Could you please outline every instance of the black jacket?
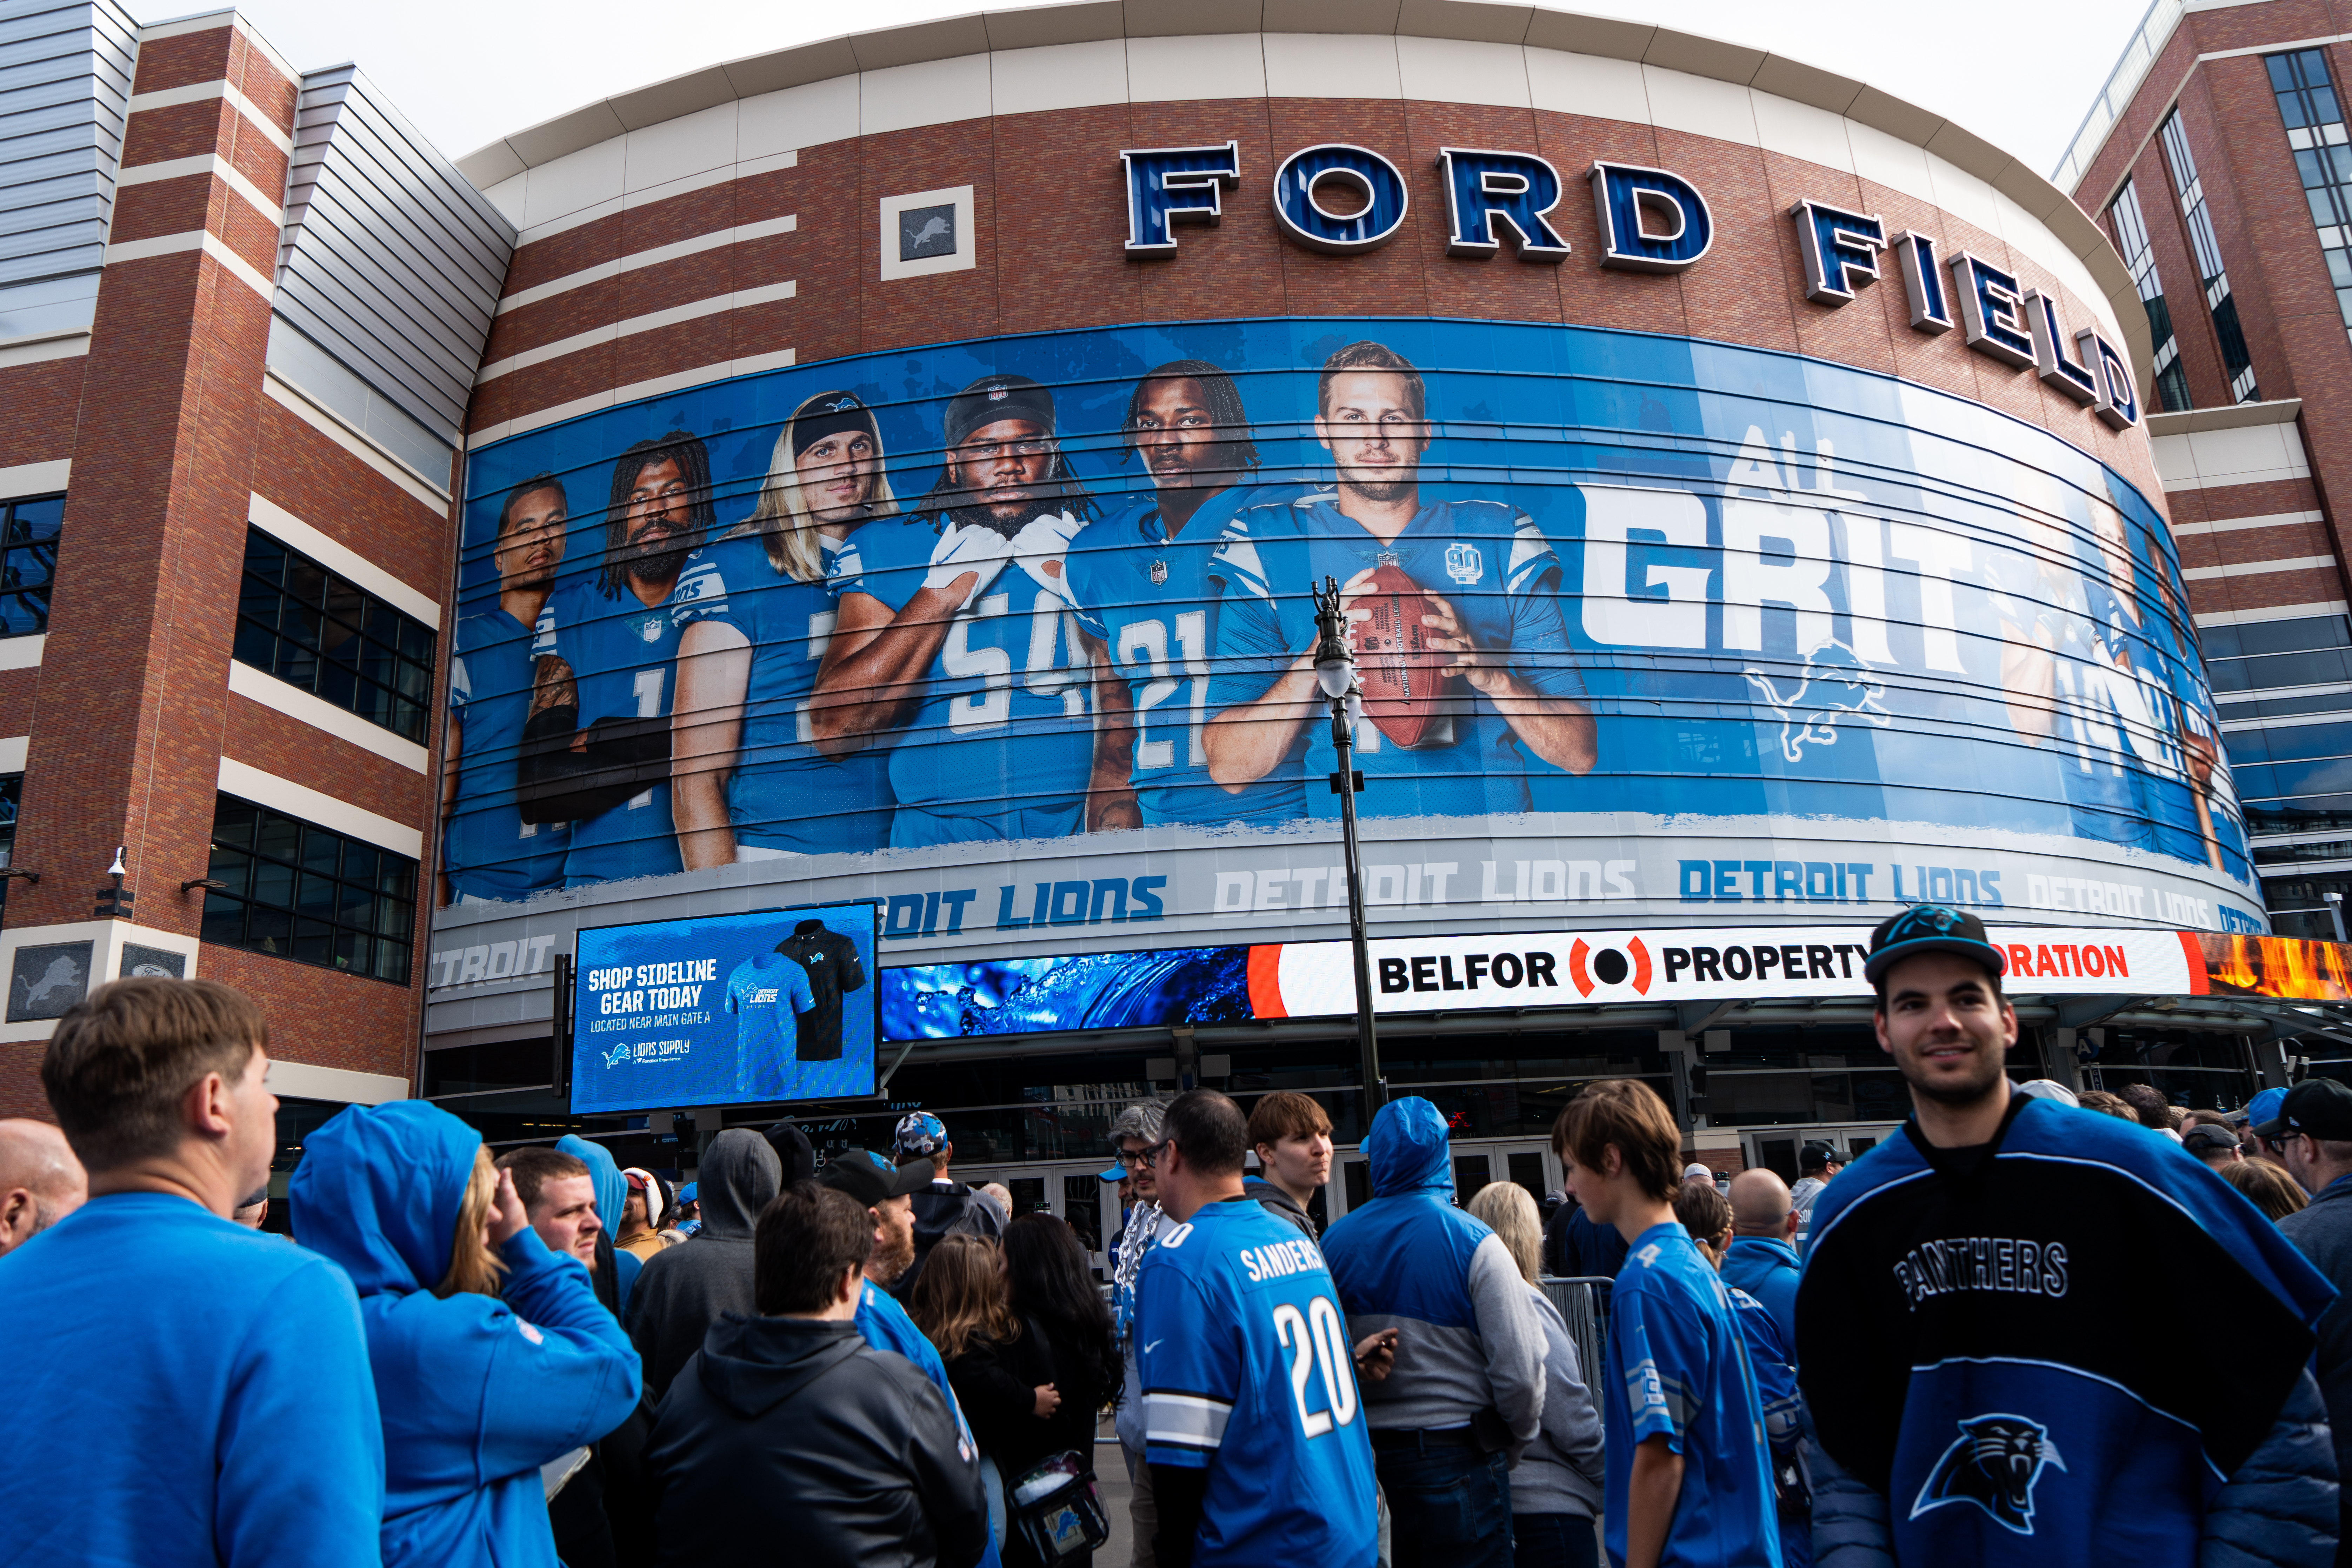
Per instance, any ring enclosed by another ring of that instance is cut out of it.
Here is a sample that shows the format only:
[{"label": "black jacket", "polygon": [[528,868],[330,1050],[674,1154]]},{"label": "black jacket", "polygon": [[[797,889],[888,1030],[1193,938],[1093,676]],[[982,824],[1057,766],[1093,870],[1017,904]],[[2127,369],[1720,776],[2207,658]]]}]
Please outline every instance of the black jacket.
[{"label": "black jacket", "polygon": [[658,1499],[656,1518],[664,1563],[680,1565],[788,1561],[801,1568],[970,1568],[980,1560],[990,1529],[976,1457],[940,1389],[905,1358],[869,1348],[852,1322],[729,1315],[711,1325],[703,1348],[675,1381],[658,1408],[646,1461]]},{"label": "black jacket", "polygon": [[793,933],[775,951],[801,964],[808,973],[815,1007],[799,1017],[795,1058],[802,1062],[837,1060],[843,1056],[843,996],[864,987],[868,982],[853,939],[824,927],[821,921],[812,919],[798,921]]},{"label": "black jacket", "polygon": [[[2306,1207],[2278,1221],[2278,1227],[2342,1293],[2319,1321],[2316,1370],[2329,1420],[2339,1478],[2352,1468],[2352,1179],[2339,1178],[2316,1194]],[[2352,1539],[2352,1489],[2339,1493],[2345,1539]]]},{"label": "black jacket", "polygon": [[911,1201],[916,1257],[903,1275],[886,1289],[901,1303],[912,1299],[913,1286],[931,1251],[943,1237],[951,1234],[970,1234],[994,1238],[1001,1237],[1003,1226],[992,1203],[964,1184],[935,1182],[929,1189],[914,1194]]},{"label": "black jacket", "polygon": [[1310,1240],[1318,1240],[1318,1232],[1312,1216],[1283,1188],[1261,1177],[1248,1177],[1244,1184],[1245,1194],[1265,1207],[1269,1213],[1295,1226]]}]

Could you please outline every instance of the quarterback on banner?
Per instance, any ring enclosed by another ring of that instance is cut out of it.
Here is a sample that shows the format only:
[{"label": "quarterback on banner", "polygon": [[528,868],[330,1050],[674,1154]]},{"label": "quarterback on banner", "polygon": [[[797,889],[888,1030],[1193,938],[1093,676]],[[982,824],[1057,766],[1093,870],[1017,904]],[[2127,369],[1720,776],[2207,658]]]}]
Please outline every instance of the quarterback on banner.
[{"label": "quarterback on banner", "polygon": [[[1596,731],[1570,650],[1559,601],[1559,561],[1534,522],[1516,508],[1492,500],[1424,500],[1419,468],[1430,444],[1422,375],[1388,346],[1365,341],[1338,350],[1322,368],[1315,430],[1338,470],[1334,488],[1248,508],[1234,517],[1217,559],[1228,588],[1214,645],[1207,747],[1211,776],[1230,788],[1286,773],[1318,781],[1337,768],[1311,660],[1316,638],[1310,587],[1337,578],[1360,652],[1408,649],[1419,658],[1420,689],[1393,702],[1371,690],[1355,736],[1357,763],[1369,779],[1384,780],[1367,808],[1381,816],[1444,816],[1528,811],[1528,759],[1580,775],[1596,762]],[[1316,816],[1337,814],[1325,791],[1315,787],[1305,797]]]}]

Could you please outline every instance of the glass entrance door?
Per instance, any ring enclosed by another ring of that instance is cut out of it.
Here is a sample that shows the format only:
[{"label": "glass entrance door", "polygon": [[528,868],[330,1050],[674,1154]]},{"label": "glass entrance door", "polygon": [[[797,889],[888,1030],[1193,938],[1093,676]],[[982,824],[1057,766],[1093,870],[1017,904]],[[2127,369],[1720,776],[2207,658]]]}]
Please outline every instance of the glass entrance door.
[{"label": "glass entrance door", "polygon": [[958,1162],[953,1170],[955,1179],[975,1188],[991,1182],[1001,1184],[1010,1192],[1013,1216],[1039,1212],[1054,1215],[1071,1225],[1099,1279],[1107,1274],[1107,1245],[1120,1225],[1115,1184],[1100,1181],[1098,1163],[1061,1163],[1003,1167],[969,1166]]}]

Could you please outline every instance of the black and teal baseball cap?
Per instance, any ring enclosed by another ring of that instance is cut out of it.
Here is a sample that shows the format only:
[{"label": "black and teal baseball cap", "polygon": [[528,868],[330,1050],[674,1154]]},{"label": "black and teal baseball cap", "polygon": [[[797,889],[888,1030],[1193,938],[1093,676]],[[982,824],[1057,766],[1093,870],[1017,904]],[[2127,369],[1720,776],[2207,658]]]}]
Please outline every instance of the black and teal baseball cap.
[{"label": "black and teal baseball cap", "polygon": [[1982,964],[1997,978],[2005,973],[2005,958],[2000,949],[1990,942],[1983,923],[1975,916],[1945,905],[1920,904],[1890,918],[1874,931],[1864,969],[1865,978],[1875,985],[1891,966],[1908,958],[1928,952],[1952,952]]}]

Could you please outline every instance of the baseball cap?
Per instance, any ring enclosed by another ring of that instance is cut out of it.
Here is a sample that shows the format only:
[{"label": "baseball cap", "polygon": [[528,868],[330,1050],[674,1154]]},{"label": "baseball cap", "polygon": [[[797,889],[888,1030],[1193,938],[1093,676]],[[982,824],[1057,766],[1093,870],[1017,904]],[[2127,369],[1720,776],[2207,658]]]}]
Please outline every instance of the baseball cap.
[{"label": "baseball cap", "polygon": [[2079,1106],[2079,1100],[2075,1091],[2051,1079],[2037,1079],[2014,1085],[2016,1092],[2030,1098],[2047,1100],[2070,1106]]},{"label": "baseball cap", "polygon": [[974,431],[1003,420],[1020,419],[1035,424],[1050,436],[1055,431],[1056,416],[1051,395],[1043,385],[1030,377],[1015,374],[998,374],[980,378],[957,394],[950,402],[944,420],[945,445],[950,447],[960,447]]},{"label": "baseball cap", "polygon": [[694,1203],[697,1198],[698,1183],[687,1183],[679,1188],[677,1194],[678,1202],[682,1204]]},{"label": "baseball cap", "polygon": [[1864,969],[1865,979],[1875,985],[1891,966],[1907,958],[1927,952],[1946,952],[1967,957],[1986,966],[1996,977],[2005,973],[2005,960],[2000,948],[1991,943],[1979,918],[1946,905],[1921,904],[1888,919],[1874,931]]},{"label": "baseball cap", "polygon": [[2259,1092],[2245,1109],[2244,1119],[2248,1125],[2257,1129],[2277,1116],[2287,1091],[2281,1088],[2272,1088]]},{"label": "baseball cap", "polygon": [[1125,1165],[1115,1160],[1112,1164],[1098,1173],[1098,1181],[1114,1183],[1125,1180],[1129,1173]]},{"label": "baseball cap", "polygon": [[1694,1162],[1685,1165],[1682,1173],[1683,1180],[1700,1179],[1709,1181],[1713,1181],[1713,1172],[1708,1166],[1702,1163]]},{"label": "baseball cap", "polygon": [[924,1159],[900,1168],[871,1150],[851,1149],[827,1163],[816,1174],[817,1183],[836,1188],[867,1208],[891,1198],[929,1191],[933,1179],[933,1165]]},{"label": "baseball cap", "polygon": [[2273,1119],[2255,1125],[2253,1131],[2263,1138],[2274,1138],[2303,1134],[2325,1141],[2352,1141],[2352,1089],[2334,1079],[2310,1079],[2286,1090]]},{"label": "baseball cap", "polygon": [[2238,1148],[2239,1139],[2231,1130],[2208,1123],[2201,1123],[2179,1134],[2181,1144],[2191,1152],[2200,1154],[2208,1151],[2221,1151]]},{"label": "baseball cap", "polygon": [[947,1131],[940,1118],[926,1112],[915,1111],[901,1119],[896,1126],[894,1136],[895,1148],[902,1154],[933,1155],[948,1142]]},{"label": "baseball cap", "polygon": [[1843,1157],[1832,1144],[1822,1142],[1809,1142],[1801,1147],[1799,1156],[1800,1170],[1822,1169],[1832,1163],[1843,1163]]}]

